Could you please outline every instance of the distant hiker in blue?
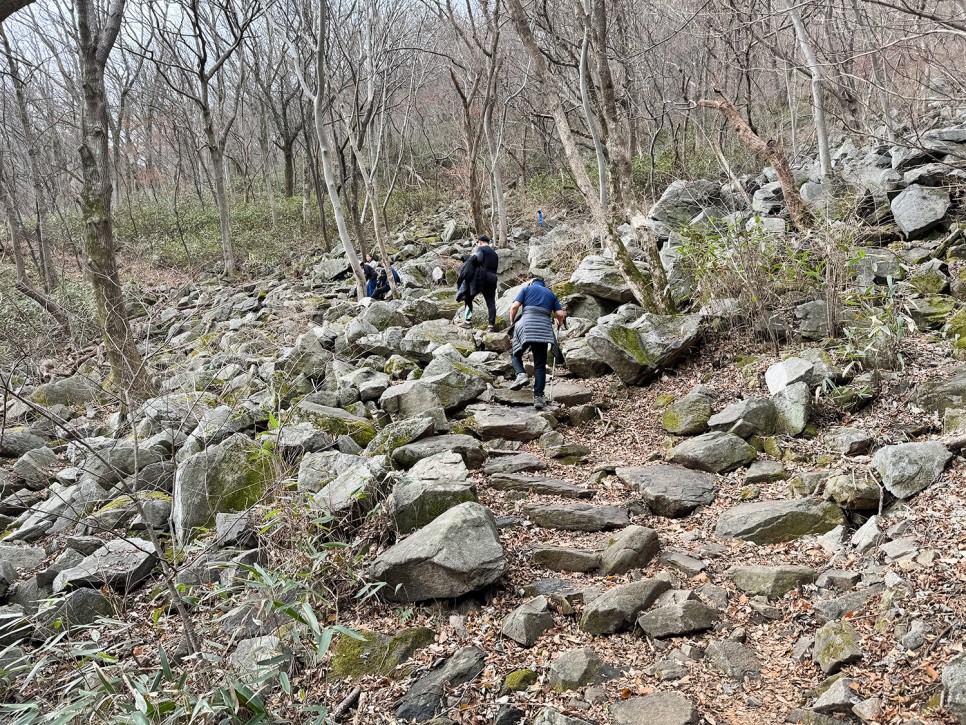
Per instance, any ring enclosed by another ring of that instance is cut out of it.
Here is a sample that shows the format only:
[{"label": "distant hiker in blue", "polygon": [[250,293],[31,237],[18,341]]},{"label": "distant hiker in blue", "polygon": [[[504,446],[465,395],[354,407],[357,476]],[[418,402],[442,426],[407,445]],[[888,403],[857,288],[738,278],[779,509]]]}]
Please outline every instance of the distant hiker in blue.
[{"label": "distant hiker in blue", "polygon": [[523,388],[529,381],[523,363],[523,356],[528,348],[532,353],[534,362],[534,406],[538,411],[545,407],[544,391],[546,380],[546,367],[548,347],[557,343],[553,328],[553,321],[555,317],[558,327],[563,327],[565,320],[565,314],[557,297],[545,284],[542,278],[534,278],[529,285],[522,289],[511,306],[509,320],[512,332],[512,347],[511,362],[516,373],[516,377],[509,387],[514,390]]},{"label": "distant hiker in blue", "polygon": [[[385,266],[380,271],[378,278],[376,282],[376,286],[371,296],[374,300],[383,300],[390,291],[391,288]],[[400,278],[394,267],[390,266],[390,270],[394,280],[397,285],[401,282]]]}]

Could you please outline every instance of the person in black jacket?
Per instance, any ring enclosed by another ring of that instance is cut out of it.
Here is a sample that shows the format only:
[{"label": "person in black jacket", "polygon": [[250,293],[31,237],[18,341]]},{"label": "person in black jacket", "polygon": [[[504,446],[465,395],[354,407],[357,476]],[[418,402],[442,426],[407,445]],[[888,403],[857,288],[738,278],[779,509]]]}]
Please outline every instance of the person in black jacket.
[{"label": "person in black jacket", "polygon": [[[386,269],[383,267],[380,271],[376,283],[376,287],[371,296],[374,300],[384,300],[386,296],[391,290]],[[390,266],[390,270],[394,280],[397,285],[401,282],[400,278],[394,267]]]},{"label": "person in black jacket", "polygon": [[490,245],[490,238],[485,235],[479,235],[477,242],[477,249],[474,256],[477,260],[476,289],[483,297],[487,307],[488,319],[488,331],[495,331],[496,309],[496,293],[497,293],[499,257],[497,253]]}]

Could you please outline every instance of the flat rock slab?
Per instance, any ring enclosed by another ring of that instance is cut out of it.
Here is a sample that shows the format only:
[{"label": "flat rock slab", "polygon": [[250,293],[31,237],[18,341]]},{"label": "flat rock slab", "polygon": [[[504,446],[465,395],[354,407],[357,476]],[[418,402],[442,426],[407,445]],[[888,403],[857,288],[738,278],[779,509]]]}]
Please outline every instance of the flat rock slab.
[{"label": "flat rock slab", "polygon": [[579,626],[583,631],[597,635],[610,634],[631,628],[637,616],[653,604],[659,596],[670,589],[670,583],[664,578],[651,578],[625,584],[609,590],[589,603],[584,609]]},{"label": "flat rock slab", "polygon": [[409,469],[422,459],[449,451],[454,451],[462,457],[466,466],[472,469],[480,467],[488,457],[479,440],[467,435],[442,435],[428,438],[399,447],[392,453],[392,459],[397,465]]},{"label": "flat rock slab", "polygon": [[632,489],[641,493],[648,507],[655,515],[673,518],[687,516],[700,506],[710,504],[715,500],[717,489],[713,475],[679,466],[661,464],[644,467],[622,467],[616,469],[616,476]]},{"label": "flat rock slab", "polygon": [[594,497],[594,490],[584,487],[578,486],[562,480],[537,476],[528,476],[516,474],[498,474],[490,477],[490,486],[496,490],[513,491],[519,491],[543,495],[550,495],[574,499],[589,499]]},{"label": "flat rock slab", "polygon": [[664,606],[643,614],[637,619],[637,624],[647,635],[657,638],[664,638],[704,631],[713,627],[721,619],[721,613],[699,601],[690,600],[682,603]]},{"label": "flat rock slab", "polygon": [[645,697],[631,698],[611,706],[610,711],[611,719],[614,725],[697,725],[702,718],[690,700],[680,693],[659,692]]},{"label": "flat rock slab", "polygon": [[610,506],[594,506],[587,504],[532,504],[524,507],[524,514],[537,525],[543,528],[594,532],[622,528],[629,524],[629,516],[626,509]]},{"label": "flat rock slab", "polygon": [[531,557],[534,563],[554,571],[581,572],[589,572],[598,569],[600,565],[600,553],[569,547],[540,547],[532,550]]},{"label": "flat rock slab", "polygon": [[599,684],[613,678],[619,674],[618,670],[606,663],[591,648],[582,648],[563,652],[551,663],[549,673],[549,682],[553,690],[558,693],[581,688],[588,685]]},{"label": "flat rock slab", "polygon": [[813,654],[813,660],[827,676],[840,670],[845,665],[854,663],[863,658],[864,653],[861,647],[861,638],[852,625],[844,621],[833,621],[822,626],[816,633]]},{"label": "flat rock slab", "polygon": [[[547,399],[566,406],[573,406],[591,403],[594,397],[594,391],[590,388],[575,383],[558,381],[553,383],[552,390],[549,382],[546,391]],[[503,388],[494,390],[494,400],[499,403],[507,405],[526,406],[533,406],[533,395],[531,389],[511,390]]]},{"label": "flat rock slab", "polygon": [[746,540],[758,544],[782,543],[806,536],[823,534],[845,523],[844,515],[839,507],[834,504],[807,499],[802,499],[767,501],[743,504],[721,513],[714,533],[720,538]]},{"label": "flat rock slab", "polygon": [[86,587],[97,588],[107,585],[121,592],[130,591],[148,576],[158,560],[158,554],[152,542],[141,539],[131,538],[110,541],[92,554],[84,558],[78,566],[67,569],[59,573],[53,582],[53,592],[58,593],[72,587]]},{"label": "flat rock slab", "polygon": [[756,595],[764,595],[772,599],[781,597],[789,591],[803,584],[815,582],[817,575],[817,571],[809,567],[797,566],[737,566],[732,573],[732,580],[738,588],[745,592]]},{"label": "flat rock slab", "polygon": [[727,676],[740,681],[747,677],[754,680],[760,677],[762,665],[756,654],[749,648],[739,643],[728,640],[723,640],[710,643],[706,651],[707,657],[711,664]]},{"label": "flat rock slab", "polygon": [[501,438],[511,440],[527,441],[534,440],[554,429],[556,423],[550,414],[537,412],[531,408],[527,409],[487,405],[472,405],[467,410],[471,415],[466,426],[474,431],[484,439]]},{"label": "flat rock slab", "polygon": [[543,470],[548,467],[546,463],[532,454],[526,453],[496,457],[491,459],[483,468],[483,473],[488,475],[499,474],[510,474]]}]

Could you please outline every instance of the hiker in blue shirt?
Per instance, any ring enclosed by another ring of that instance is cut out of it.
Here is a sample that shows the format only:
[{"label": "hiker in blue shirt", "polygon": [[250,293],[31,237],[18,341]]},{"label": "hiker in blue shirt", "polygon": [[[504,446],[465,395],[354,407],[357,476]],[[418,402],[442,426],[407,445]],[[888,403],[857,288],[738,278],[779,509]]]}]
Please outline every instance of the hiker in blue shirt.
[{"label": "hiker in blue shirt", "polygon": [[565,320],[565,314],[556,295],[546,287],[543,278],[536,277],[522,289],[511,306],[509,317],[512,333],[512,347],[511,362],[516,373],[516,377],[509,387],[514,390],[523,388],[529,381],[523,363],[523,356],[528,348],[532,353],[534,362],[534,406],[538,411],[545,407],[544,395],[548,346],[557,344],[553,329],[553,320],[556,319],[558,327],[563,327]]},{"label": "hiker in blue shirt", "polygon": [[[376,287],[371,296],[374,300],[383,300],[391,290],[391,288],[385,266],[380,271],[377,281]],[[390,270],[394,280],[397,285],[401,282],[400,278],[394,267],[390,266]]]}]

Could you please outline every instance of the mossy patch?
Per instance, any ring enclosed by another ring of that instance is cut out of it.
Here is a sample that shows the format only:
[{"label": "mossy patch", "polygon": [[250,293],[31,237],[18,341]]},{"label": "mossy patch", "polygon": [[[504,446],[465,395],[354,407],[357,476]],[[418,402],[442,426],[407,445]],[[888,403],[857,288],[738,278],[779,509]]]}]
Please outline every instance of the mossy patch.
[{"label": "mossy patch", "polygon": [[501,690],[503,694],[525,690],[536,683],[538,679],[537,673],[529,669],[518,669],[509,673],[504,680]]},{"label": "mossy patch", "polygon": [[412,656],[416,651],[429,645],[435,640],[434,630],[424,627],[417,627],[402,630],[394,637],[375,632],[359,632],[363,639],[341,635],[333,648],[333,656],[330,665],[330,677],[334,679],[356,678],[374,674],[390,677],[407,675],[405,668],[397,673],[397,668]]},{"label": "mossy patch", "polygon": [[[135,503],[131,495],[122,495],[97,510],[94,514],[99,514],[129,506],[133,507]],[[142,501],[149,500],[155,500],[171,502],[172,499],[170,495],[161,491],[147,491],[137,494]]]}]

